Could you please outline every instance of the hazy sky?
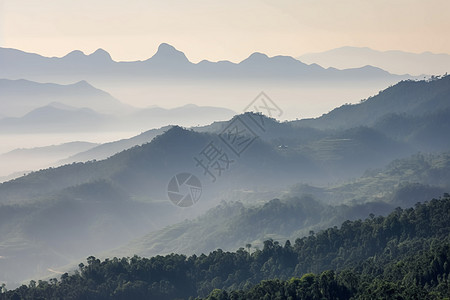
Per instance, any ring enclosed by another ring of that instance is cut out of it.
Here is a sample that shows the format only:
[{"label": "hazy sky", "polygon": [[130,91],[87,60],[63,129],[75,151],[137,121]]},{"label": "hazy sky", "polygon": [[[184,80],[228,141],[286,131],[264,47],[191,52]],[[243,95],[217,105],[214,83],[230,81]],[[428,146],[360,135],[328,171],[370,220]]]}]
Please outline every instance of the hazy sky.
[{"label": "hazy sky", "polygon": [[274,55],[280,54],[296,56],[309,52],[316,52],[344,46],[365,46],[380,50],[401,50],[413,52],[431,51],[437,53],[450,53],[450,1],[446,0],[241,0],[214,1],[210,0],[69,0],[0,0],[0,46],[16,48],[49,56],[61,56],[75,49],[90,53],[99,47],[109,51],[115,60],[130,60],[147,59],[154,53],[161,42],[166,42],[185,52],[189,59],[195,62],[202,59],[239,61],[256,51]]}]

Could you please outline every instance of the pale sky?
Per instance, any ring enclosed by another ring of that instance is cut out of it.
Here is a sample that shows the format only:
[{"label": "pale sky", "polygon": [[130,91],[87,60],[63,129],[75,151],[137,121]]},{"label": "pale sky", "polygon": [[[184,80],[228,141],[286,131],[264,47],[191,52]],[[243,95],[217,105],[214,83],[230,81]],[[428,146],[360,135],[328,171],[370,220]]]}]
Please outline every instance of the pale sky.
[{"label": "pale sky", "polygon": [[0,0],[0,46],[19,49],[48,56],[62,56],[75,49],[81,50],[88,54],[99,48],[107,50],[115,60],[143,60],[152,56],[160,43],[167,42],[185,53],[191,61],[196,62],[203,59],[240,61],[256,51],[265,53],[271,56],[280,54],[294,56],[310,52],[319,52],[343,46],[362,46],[382,50],[400,50],[418,53],[426,51],[437,53],[450,53],[450,1],[446,0],[231,0],[223,1],[201,0],[5,0]]}]

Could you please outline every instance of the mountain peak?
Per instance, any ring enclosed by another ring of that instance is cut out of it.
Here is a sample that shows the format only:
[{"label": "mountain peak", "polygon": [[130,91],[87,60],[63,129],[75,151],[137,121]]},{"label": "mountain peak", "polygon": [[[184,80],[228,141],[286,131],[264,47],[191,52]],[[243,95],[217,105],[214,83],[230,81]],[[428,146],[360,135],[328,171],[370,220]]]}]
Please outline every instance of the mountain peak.
[{"label": "mountain peak", "polygon": [[68,105],[63,103],[54,101],[54,102],[49,103],[47,106],[44,107],[50,107],[55,108],[61,110],[69,110],[73,111],[78,109],[77,108],[73,106]]},{"label": "mountain peak", "polygon": [[258,52],[254,52],[246,59],[240,62],[240,64],[249,64],[247,63],[256,64],[260,64],[269,60],[269,58],[266,54]]},{"label": "mountain peak", "polygon": [[85,56],[84,52],[83,52],[79,50],[75,50],[73,51],[72,51],[63,57],[64,58],[80,58]]},{"label": "mountain peak", "polygon": [[83,87],[87,87],[92,88],[94,87],[85,80],[82,80],[75,83],[71,85],[74,85],[72,86]]},{"label": "mountain peak", "polygon": [[246,60],[265,60],[269,58],[266,54],[258,52],[255,52],[251,54]]},{"label": "mountain peak", "polygon": [[158,52],[181,52],[179,51],[173,46],[167,43],[161,43],[158,47]]},{"label": "mountain peak", "polygon": [[100,48],[96,50],[96,51],[89,55],[89,57],[96,58],[100,59],[105,60],[111,61],[112,59],[109,53],[103,49]]},{"label": "mountain peak", "polygon": [[166,43],[161,43],[163,44],[160,44],[156,53],[149,60],[149,61],[158,62],[162,62],[177,63],[184,62],[182,63],[189,62],[189,61],[183,52],[182,52],[178,50],[174,47],[173,46]]}]

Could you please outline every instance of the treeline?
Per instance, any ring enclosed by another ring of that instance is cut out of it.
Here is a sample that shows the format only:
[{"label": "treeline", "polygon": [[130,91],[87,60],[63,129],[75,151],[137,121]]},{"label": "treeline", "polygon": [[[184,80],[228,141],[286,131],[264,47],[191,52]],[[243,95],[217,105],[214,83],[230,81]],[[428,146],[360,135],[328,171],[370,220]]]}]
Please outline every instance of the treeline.
[{"label": "treeline", "polygon": [[59,280],[33,282],[11,291],[5,291],[0,295],[0,299],[191,299],[197,297],[211,299],[370,299],[378,298],[401,299],[441,299],[450,296],[448,277],[450,270],[450,197],[446,195],[440,199],[435,199],[405,210],[398,208],[386,217],[376,217],[372,214],[367,220],[345,221],[340,228],[335,227],[298,239],[292,245],[288,240],[283,246],[272,240],[265,240],[263,250],[252,250],[250,245],[235,252],[225,252],[220,249],[205,255],[187,257],[183,255],[174,254],[149,258],[115,258],[102,261],[94,257],[89,257],[86,264],[80,264],[79,269],[72,274],[63,274]]},{"label": "treeline", "polygon": [[431,250],[421,251],[417,254],[401,260],[397,260],[385,265],[377,266],[372,262],[366,262],[361,268],[349,269],[338,272],[331,270],[318,274],[308,273],[299,278],[294,277],[288,280],[273,279],[269,280],[264,280],[248,289],[228,291],[219,289],[213,290],[208,297],[200,299],[215,300],[246,300],[277,299],[306,299],[310,300],[337,299],[449,299],[450,293],[450,282],[448,277],[450,270],[449,266],[450,252],[449,239],[442,241],[433,239]]}]

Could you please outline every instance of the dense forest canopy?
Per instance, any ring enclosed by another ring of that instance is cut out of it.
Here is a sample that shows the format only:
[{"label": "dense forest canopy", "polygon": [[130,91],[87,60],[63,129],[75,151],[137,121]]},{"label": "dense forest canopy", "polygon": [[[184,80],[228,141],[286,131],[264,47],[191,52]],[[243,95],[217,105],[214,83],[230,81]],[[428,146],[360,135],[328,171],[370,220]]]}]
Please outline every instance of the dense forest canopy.
[{"label": "dense forest canopy", "polygon": [[340,226],[327,229],[296,240],[292,244],[289,240],[283,245],[273,240],[265,240],[263,249],[255,249],[249,244],[235,252],[225,252],[219,249],[208,254],[188,256],[177,254],[142,258],[138,256],[100,260],[92,256],[87,258],[87,263],[79,263],[79,269],[70,274],[64,273],[59,280],[55,278],[48,281],[33,281],[14,290],[8,291],[3,287],[0,299],[193,299],[197,297],[211,299],[370,299],[378,298],[389,299],[442,299],[450,296],[449,276],[450,270],[450,195],[445,193],[442,198],[416,204],[414,208],[396,209],[386,217],[370,215],[366,220],[346,221]]}]

